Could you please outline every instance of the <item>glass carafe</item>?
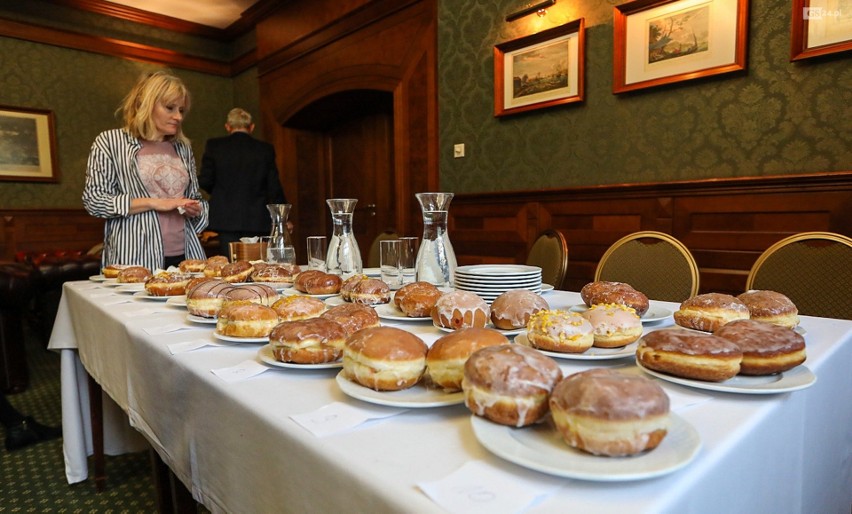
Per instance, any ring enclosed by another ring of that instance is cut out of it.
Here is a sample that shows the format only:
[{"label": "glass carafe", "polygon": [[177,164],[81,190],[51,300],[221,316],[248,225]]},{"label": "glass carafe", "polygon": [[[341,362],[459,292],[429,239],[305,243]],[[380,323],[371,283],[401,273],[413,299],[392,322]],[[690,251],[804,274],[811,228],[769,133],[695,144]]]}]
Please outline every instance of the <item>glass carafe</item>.
[{"label": "glass carafe", "polygon": [[424,230],[416,262],[416,279],[440,286],[452,287],[457,264],[455,254],[447,233],[448,209],[454,193],[419,193],[415,195],[422,209]]},{"label": "glass carafe", "polygon": [[347,278],[354,274],[361,273],[363,269],[360,250],[352,229],[353,213],[358,199],[326,199],[332,217],[333,227],[333,233],[328,245],[328,250],[326,262],[327,272]]},{"label": "glass carafe", "polygon": [[266,204],[271,217],[272,227],[271,233],[267,245],[265,258],[266,262],[273,263],[277,263],[296,264],[296,259],[295,250],[287,226],[287,222],[291,205],[289,204]]}]

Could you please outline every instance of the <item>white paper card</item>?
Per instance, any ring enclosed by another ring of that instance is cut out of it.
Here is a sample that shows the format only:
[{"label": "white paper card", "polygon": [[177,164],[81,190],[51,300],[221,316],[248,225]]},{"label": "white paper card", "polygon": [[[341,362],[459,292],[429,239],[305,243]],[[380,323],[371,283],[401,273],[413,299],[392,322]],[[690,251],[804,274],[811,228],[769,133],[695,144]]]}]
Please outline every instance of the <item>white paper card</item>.
[{"label": "white paper card", "polygon": [[146,316],[159,313],[164,313],[175,312],[169,309],[155,308],[145,308],[143,309],[129,311],[122,314],[126,317],[135,317]]},{"label": "white paper card", "polygon": [[298,424],[318,437],[324,437],[333,434],[347,431],[371,419],[379,419],[393,416],[404,412],[409,409],[376,406],[372,405],[355,406],[340,402],[335,402],[311,412],[289,416]]},{"label": "white paper card", "polygon": [[93,293],[88,295],[89,298],[100,298],[112,296],[115,296],[115,294],[111,292],[95,292]]},{"label": "white paper card", "polygon": [[209,339],[198,339],[192,341],[169,344],[168,349],[172,355],[198,349],[207,346],[224,346],[224,345]]},{"label": "white paper card", "polygon": [[119,296],[113,299],[109,299],[103,302],[100,302],[100,305],[105,306],[112,305],[116,305],[126,303],[133,303],[132,299],[125,297]]},{"label": "white paper card", "polygon": [[556,477],[543,477],[539,474],[531,475],[505,471],[481,461],[473,461],[465,464],[445,478],[434,482],[426,482],[417,484],[422,491],[437,504],[451,513],[466,514],[515,514],[523,511],[540,497],[552,494],[562,486],[565,481]]},{"label": "white paper card", "polygon": [[183,323],[172,323],[156,327],[152,327],[144,328],[143,330],[150,335],[159,335],[171,332],[182,330],[196,329],[200,327],[189,326]]},{"label": "white paper card", "polygon": [[270,369],[270,368],[255,360],[247,360],[237,365],[226,368],[222,368],[210,370],[215,374],[227,382],[235,382],[253,377]]}]

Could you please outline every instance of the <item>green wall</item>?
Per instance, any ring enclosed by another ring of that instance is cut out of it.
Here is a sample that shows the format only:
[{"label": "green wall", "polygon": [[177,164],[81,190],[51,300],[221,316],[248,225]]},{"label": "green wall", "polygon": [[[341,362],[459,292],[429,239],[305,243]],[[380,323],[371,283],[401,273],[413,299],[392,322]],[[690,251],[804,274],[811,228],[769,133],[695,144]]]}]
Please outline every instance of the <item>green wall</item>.
[{"label": "green wall", "polygon": [[[612,95],[612,3],[592,0],[559,0],[545,18],[530,16],[510,24],[504,21],[505,15],[528,3],[517,0],[439,0],[439,107],[441,188],[459,193],[575,186],[852,170],[852,52],[796,64],[789,62],[791,8],[789,0],[753,0],[750,4],[748,70],[620,95]],[[497,119],[493,115],[493,46],[580,18],[586,18],[586,102]],[[466,158],[453,159],[454,143],[466,144]]]}]

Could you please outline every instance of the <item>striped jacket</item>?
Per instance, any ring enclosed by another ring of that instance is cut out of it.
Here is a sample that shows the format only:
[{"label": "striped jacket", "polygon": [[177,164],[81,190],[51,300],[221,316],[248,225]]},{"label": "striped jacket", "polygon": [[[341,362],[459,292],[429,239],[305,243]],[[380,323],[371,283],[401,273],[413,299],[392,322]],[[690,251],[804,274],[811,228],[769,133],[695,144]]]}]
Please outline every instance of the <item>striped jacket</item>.
[{"label": "striped jacket", "polygon": [[[88,159],[85,184],[82,198],[85,209],[93,216],[106,219],[104,233],[104,246],[102,256],[102,266],[113,264],[130,264],[144,266],[151,270],[164,267],[164,256],[162,236],[156,211],[148,211],[128,216],[131,199],[150,197],[138,173],[137,156],[142,143],[122,129],[113,129],[101,133],[94,141]],[[199,190],[194,157],[190,145],[174,142],[175,150],[189,174],[190,180],[184,197],[201,201],[202,213],[196,218],[187,218],[185,223],[186,237],[185,254],[187,259],[206,259],[205,253],[196,234],[202,231],[208,224],[208,203],[203,200]]]}]

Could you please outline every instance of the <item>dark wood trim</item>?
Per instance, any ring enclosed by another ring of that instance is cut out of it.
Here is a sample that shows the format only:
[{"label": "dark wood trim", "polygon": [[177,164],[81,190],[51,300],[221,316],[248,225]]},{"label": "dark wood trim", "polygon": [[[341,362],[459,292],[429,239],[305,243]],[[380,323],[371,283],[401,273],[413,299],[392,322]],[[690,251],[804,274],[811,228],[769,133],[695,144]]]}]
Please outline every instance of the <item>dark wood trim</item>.
[{"label": "dark wood trim", "polygon": [[608,247],[620,237],[641,230],[657,230],[673,235],[690,249],[700,268],[700,292],[742,293],[748,272],[762,252],[782,238],[803,231],[827,231],[852,236],[852,171],[822,173],[633,184],[619,184],[544,190],[457,194],[450,210],[450,235],[460,264],[524,262],[537,234],[548,228],[558,229],[566,235],[569,248],[569,270],[564,284],[567,289],[577,290],[593,279],[597,263]]},{"label": "dark wood trim", "polygon": [[303,57],[318,48],[328,45],[362,29],[369,25],[420,2],[422,0],[377,0],[377,1],[364,6],[314,32],[309,33],[263,58],[257,68],[260,77]]},{"label": "dark wood trim", "polygon": [[6,19],[0,18],[0,36],[14,38],[33,42],[95,53],[132,60],[160,64],[172,67],[228,77],[232,75],[230,64],[205,58],[194,56],[141,44],[108,38],[91,36],[86,34],[26,24]]}]

